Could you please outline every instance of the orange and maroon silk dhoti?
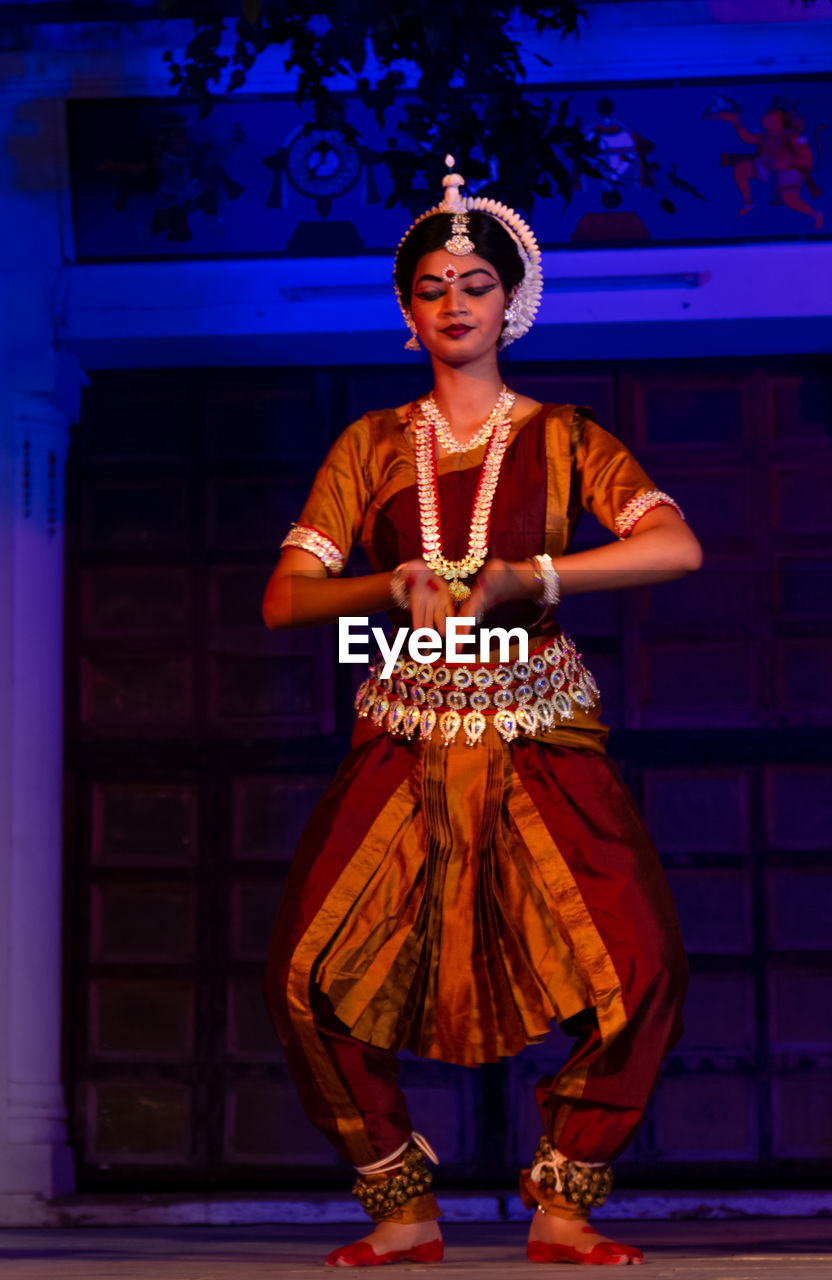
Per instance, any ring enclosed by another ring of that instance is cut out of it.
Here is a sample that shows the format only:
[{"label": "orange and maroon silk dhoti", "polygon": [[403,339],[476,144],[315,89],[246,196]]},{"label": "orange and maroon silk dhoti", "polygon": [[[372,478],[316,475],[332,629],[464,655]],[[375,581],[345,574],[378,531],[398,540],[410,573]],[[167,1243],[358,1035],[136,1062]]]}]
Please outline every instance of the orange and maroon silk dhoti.
[{"label": "orange and maroon silk dhoti", "polygon": [[[490,722],[477,746],[397,736],[359,719],[350,752],[312,815],[293,861],[273,933],[266,983],[267,999],[307,1116],[352,1165],[369,1165],[399,1148],[413,1130],[397,1080],[397,1050],[469,1066],[514,1054],[545,1037],[554,1019],[577,1039],[560,1073],[540,1080],[536,1091],[544,1133],[563,1155],[579,1161],[610,1161],[628,1145],[642,1118],[664,1056],[679,1037],[687,971],[677,917],[666,879],[634,801],[604,750],[605,731],[596,711],[576,709],[570,725],[506,742]],[[651,486],[628,450],[571,407],[548,407],[513,428],[492,510],[491,553],[512,560],[536,553],[563,554],[583,505],[611,529],[625,505]],[[420,552],[413,457],[394,414],[369,415],[340,438],[321,471],[301,520],[345,554],[359,533],[374,569],[389,568]],[[465,551],[469,517],[482,459],[482,450],[437,460],[445,554],[458,559]],[[540,638],[539,611],[532,606],[514,615],[486,618],[490,625],[524,625]]]},{"label": "orange and maroon silk dhoti", "polygon": [[414,743],[379,732],[353,749],[311,818],[294,859],[272,940],[266,993],[304,1109],[350,1164],[369,1164],[396,1149],[413,1130],[397,1080],[396,1048],[468,1066],[513,1054],[545,1037],[554,1018],[579,1037],[562,1071],[537,1083],[544,1132],[563,1154],[582,1161],[610,1161],[627,1146],[642,1118],[663,1057],[679,1036],[687,968],[670,891],[634,802],[605,753],[519,740],[506,744],[493,732],[475,748]]}]

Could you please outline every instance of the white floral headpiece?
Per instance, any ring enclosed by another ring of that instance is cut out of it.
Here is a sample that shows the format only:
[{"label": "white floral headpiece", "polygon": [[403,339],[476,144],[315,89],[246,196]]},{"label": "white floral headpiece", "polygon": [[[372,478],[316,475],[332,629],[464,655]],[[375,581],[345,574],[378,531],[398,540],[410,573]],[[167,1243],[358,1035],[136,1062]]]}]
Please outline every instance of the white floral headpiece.
[{"label": "white floral headpiece", "polygon": [[[531,228],[516,211],[494,199],[462,196],[460,191],[465,179],[452,171],[443,178],[443,200],[416,218],[400,241],[395,254],[394,267],[403,244],[415,227],[428,218],[440,213],[453,215],[452,234],[445,246],[449,253],[464,256],[474,251],[474,245],[467,236],[467,213],[475,210],[487,214],[500,223],[516,243],[524,268],[524,275],[507,310],[507,320],[498,345],[501,350],[526,333],[531,327],[541,302],[543,283],[540,249]],[[397,284],[396,295],[406,323],[413,335],[406,345],[409,349],[419,349],[412,314],[404,304]],[[454,165],[454,158],[447,155],[445,163],[451,169]]]}]

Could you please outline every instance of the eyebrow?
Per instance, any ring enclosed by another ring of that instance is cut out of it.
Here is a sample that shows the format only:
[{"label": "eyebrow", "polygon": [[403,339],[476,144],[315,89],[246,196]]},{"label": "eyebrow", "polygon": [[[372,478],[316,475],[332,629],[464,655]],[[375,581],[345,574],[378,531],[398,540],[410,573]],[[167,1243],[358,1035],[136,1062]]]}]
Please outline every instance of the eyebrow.
[{"label": "eyebrow", "polygon": [[[477,268],[464,273],[457,277],[459,279],[466,279],[478,273],[486,274],[491,279],[496,279],[486,268]],[[442,277],[428,274],[423,274],[414,284],[419,285],[423,280],[441,283],[447,283]]]}]

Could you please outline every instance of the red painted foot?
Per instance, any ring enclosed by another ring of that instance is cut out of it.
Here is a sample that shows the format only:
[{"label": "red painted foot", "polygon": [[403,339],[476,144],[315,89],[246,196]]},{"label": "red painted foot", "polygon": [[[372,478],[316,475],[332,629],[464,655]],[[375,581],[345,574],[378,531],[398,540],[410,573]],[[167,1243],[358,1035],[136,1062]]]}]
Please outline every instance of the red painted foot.
[{"label": "red painted foot", "polygon": [[335,1249],[326,1259],[326,1264],[332,1266],[375,1266],[407,1261],[433,1263],[442,1261],[444,1254],[444,1246],[441,1238],[403,1250],[393,1251],[378,1255],[367,1241],[362,1241]]}]

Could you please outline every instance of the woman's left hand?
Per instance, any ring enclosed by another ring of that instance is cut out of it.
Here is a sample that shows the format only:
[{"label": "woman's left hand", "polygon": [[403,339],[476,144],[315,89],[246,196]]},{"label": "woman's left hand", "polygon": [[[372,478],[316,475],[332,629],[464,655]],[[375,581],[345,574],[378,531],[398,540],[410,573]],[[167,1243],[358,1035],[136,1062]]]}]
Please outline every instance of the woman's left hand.
[{"label": "woman's left hand", "polygon": [[538,590],[533,567],[529,561],[509,562],[495,557],[488,560],[479,572],[471,596],[460,604],[458,610],[459,616],[474,616],[479,620],[486,613],[500,604],[513,600],[532,600]]}]

